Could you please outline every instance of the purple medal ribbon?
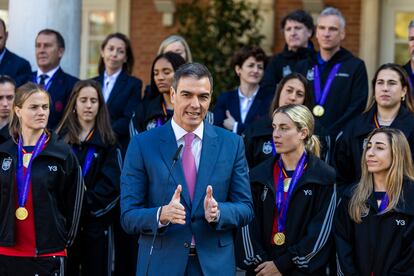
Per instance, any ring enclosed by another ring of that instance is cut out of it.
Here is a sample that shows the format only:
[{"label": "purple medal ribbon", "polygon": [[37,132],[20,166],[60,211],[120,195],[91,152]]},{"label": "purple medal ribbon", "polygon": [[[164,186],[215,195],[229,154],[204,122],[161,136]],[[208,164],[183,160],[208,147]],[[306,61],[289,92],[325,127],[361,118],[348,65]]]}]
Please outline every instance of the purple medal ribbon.
[{"label": "purple medal ribbon", "polygon": [[[82,166],[82,176],[85,177],[87,173],[91,166],[92,162],[94,158],[95,151],[95,147],[94,146],[90,146],[87,151],[86,156],[84,162]],[[78,151],[74,148],[72,149],[76,152]]]},{"label": "purple medal ribbon", "polygon": [[26,170],[26,174],[24,173],[23,156],[22,150],[23,151],[22,139],[23,138],[19,137],[18,144],[18,153],[17,176],[17,180],[18,202],[18,206],[23,208],[27,200],[28,194],[28,189],[31,176],[31,170],[32,162],[37,155],[41,152],[46,141],[48,136],[44,132],[38,140],[36,144]]},{"label": "purple medal ribbon", "polygon": [[381,201],[381,203],[378,209],[379,213],[379,214],[383,214],[384,210],[388,207],[389,201],[388,194],[387,196],[386,192]]},{"label": "purple medal ribbon", "polygon": [[314,86],[315,98],[316,104],[322,106],[324,105],[334,78],[339,70],[341,63],[337,63],[331,70],[329,74],[324,87],[323,88],[323,92],[321,92],[321,82],[319,69],[317,65],[314,66]]},{"label": "purple medal ribbon", "polygon": [[276,205],[278,213],[278,232],[284,232],[285,228],[286,216],[289,203],[292,193],[299,179],[303,173],[305,165],[306,159],[306,152],[304,152],[299,160],[298,164],[297,164],[290,183],[289,188],[287,192],[286,199],[287,200],[283,201],[284,190],[284,186],[283,165],[282,158],[279,159],[279,167],[280,169],[276,194]]},{"label": "purple medal ribbon", "polygon": [[159,127],[163,125],[163,120],[161,118],[157,118],[156,121],[156,127]]}]

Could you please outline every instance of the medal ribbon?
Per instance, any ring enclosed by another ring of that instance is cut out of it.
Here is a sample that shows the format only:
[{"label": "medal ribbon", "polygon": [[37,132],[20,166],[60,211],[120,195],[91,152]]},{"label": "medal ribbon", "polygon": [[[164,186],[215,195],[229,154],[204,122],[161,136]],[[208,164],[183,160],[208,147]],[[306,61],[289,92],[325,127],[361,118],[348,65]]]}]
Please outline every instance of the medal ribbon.
[{"label": "medal ribbon", "polygon": [[378,209],[379,213],[379,214],[383,214],[384,210],[388,207],[389,201],[389,199],[387,193],[385,193],[381,201],[381,203]]},{"label": "medal ribbon", "polygon": [[374,122],[376,129],[379,129],[380,127],[380,125],[377,118],[377,114],[375,112],[374,117]]},{"label": "medal ribbon", "polygon": [[164,116],[164,120],[161,118],[157,118],[156,121],[156,127],[159,127],[163,125],[167,119],[167,111],[165,105],[165,104],[166,103],[162,102],[162,107]]},{"label": "medal ribbon", "polygon": [[[95,147],[94,146],[90,146],[87,151],[86,156],[84,162],[82,166],[82,176],[85,177],[87,173],[91,166],[92,162],[94,158],[95,151]],[[73,150],[76,154],[77,150],[75,147],[74,148],[73,146]]]},{"label": "medal ribbon", "polygon": [[323,88],[323,92],[321,92],[321,82],[319,69],[317,65],[314,66],[314,84],[315,100],[317,104],[318,105],[323,106],[325,103],[331,86],[334,78],[339,70],[341,63],[338,63],[334,65],[329,74],[324,87]]},{"label": "medal ribbon", "polygon": [[278,232],[284,232],[285,228],[286,216],[289,202],[293,191],[299,179],[303,173],[305,167],[306,157],[306,152],[304,152],[299,160],[298,164],[297,164],[294,172],[287,192],[286,198],[283,202],[284,192],[284,182],[283,165],[282,158],[279,159],[279,166],[280,170],[278,179],[276,195],[276,204],[278,215]]},{"label": "medal ribbon", "polygon": [[18,202],[18,206],[23,208],[27,200],[28,194],[28,189],[31,176],[31,170],[32,162],[37,155],[41,152],[45,143],[47,139],[47,134],[43,133],[38,140],[36,144],[26,170],[26,174],[24,173],[23,156],[23,145],[21,136],[19,137],[18,144],[18,153],[17,176],[17,180]]}]

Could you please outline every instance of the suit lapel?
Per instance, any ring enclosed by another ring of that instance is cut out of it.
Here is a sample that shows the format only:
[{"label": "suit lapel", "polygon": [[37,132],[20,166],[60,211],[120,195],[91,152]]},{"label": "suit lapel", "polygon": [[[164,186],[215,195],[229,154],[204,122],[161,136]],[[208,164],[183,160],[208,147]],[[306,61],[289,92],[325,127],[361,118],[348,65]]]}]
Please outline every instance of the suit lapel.
[{"label": "suit lapel", "polygon": [[258,112],[258,108],[260,107],[262,100],[262,96],[260,90],[259,90],[246,116],[244,124],[245,123],[250,123],[254,118]]},{"label": "suit lapel", "polygon": [[195,212],[199,204],[203,204],[206,188],[209,184],[210,176],[213,174],[214,166],[218,157],[219,151],[217,135],[213,127],[205,122],[204,127],[204,135],[202,143],[202,150],[197,174],[197,178],[194,195],[193,202],[192,214]]},{"label": "suit lapel", "polygon": [[[56,93],[60,93],[63,84],[63,71],[59,66],[59,68],[52,77],[50,85],[48,89],[49,94],[53,95],[52,94],[56,91]],[[64,93],[63,90],[61,93]]]},{"label": "suit lapel", "polygon": [[0,68],[0,72],[1,74],[5,74],[5,69],[9,67],[14,65],[12,64],[10,64],[10,53],[6,48],[5,51],[2,61],[1,59]]},{"label": "suit lapel", "polygon": [[[173,162],[173,157],[177,150],[177,144],[173,130],[172,131],[171,120],[164,125],[160,127],[164,128],[163,132],[166,134],[160,136],[160,154],[164,163],[168,170],[170,170]],[[173,183],[176,185],[181,184],[182,188],[181,196],[186,204],[191,208],[191,202],[187,186],[181,163],[181,157],[173,167],[171,171],[171,179],[168,183]]]},{"label": "suit lapel", "polygon": [[112,103],[112,102],[122,91],[126,81],[127,81],[128,77],[128,75],[123,71],[122,71],[116,80],[114,85],[107,102],[107,106],[109,107]]},{"label": "suit lapel", "polygon": [[231,93],[231,99],[230,99],[228,108],[231,114],[234,118],[236,121],[240,122],[241,120],[240,103],[238,93],[238,88]]}]

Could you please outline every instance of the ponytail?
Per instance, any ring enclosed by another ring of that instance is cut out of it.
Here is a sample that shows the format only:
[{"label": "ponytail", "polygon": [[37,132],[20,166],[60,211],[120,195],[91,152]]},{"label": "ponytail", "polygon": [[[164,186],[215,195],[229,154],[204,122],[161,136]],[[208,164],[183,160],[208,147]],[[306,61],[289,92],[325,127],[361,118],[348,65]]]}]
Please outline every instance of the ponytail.
[{"label": "ponytail", "polygon": [[320,157],[321,145],[319,140],[317,136],[315,135],[311,135],[310,137],[309,135],[305,141],[305,147],[306,151],[311,153],[319,158]]}]

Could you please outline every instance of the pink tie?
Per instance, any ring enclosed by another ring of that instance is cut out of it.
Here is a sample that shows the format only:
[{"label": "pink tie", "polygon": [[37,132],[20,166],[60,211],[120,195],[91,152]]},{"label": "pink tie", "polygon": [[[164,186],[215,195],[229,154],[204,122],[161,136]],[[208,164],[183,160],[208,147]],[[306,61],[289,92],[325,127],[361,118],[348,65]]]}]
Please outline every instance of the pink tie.
[{"label": "pink tie", "polygon": [[195,133],[187,133],[184,137],[185,144],[184,145],[184,149],[182,157],[182,162],[184,173],[186,180],[191,201],[193,198],[196,180],[196,173],[197,175],[196,168],[195,160],[191,147],[192,143],[195,137]]}]

